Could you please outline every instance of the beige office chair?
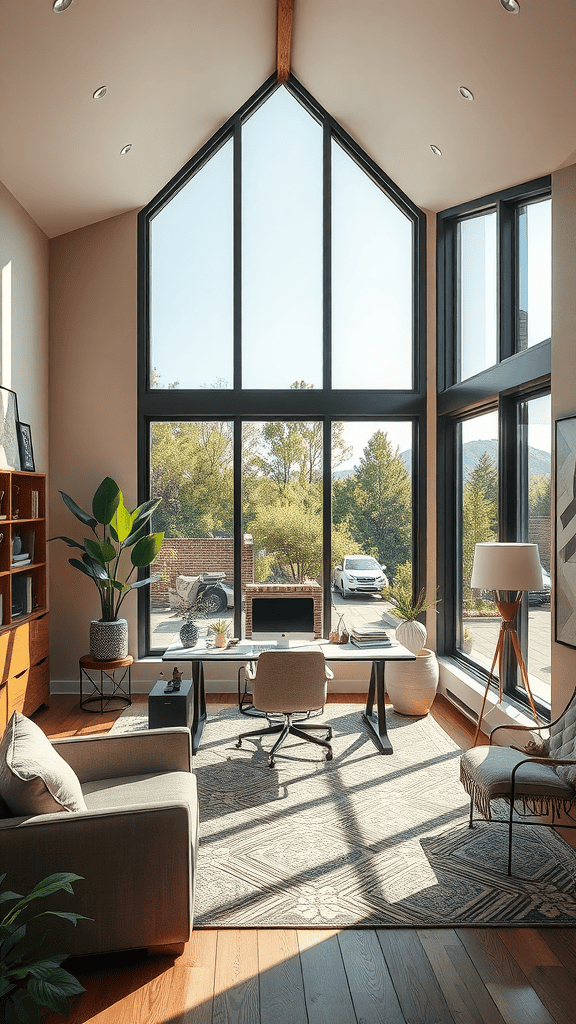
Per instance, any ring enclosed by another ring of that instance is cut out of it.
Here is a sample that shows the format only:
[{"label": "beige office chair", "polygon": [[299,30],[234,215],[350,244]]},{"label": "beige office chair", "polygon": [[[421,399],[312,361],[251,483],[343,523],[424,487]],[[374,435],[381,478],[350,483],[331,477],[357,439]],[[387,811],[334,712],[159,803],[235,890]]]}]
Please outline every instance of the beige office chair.
[{"label": "beige office chair", "polygon": [[[253,707],[264,713],[269,721],[267,727],[240,734],[236,746],[240,748],[244,739],[257,736],[279,735],[269,755],[269,768],[275,765],[274,754],[291,734],[326,749],[326,760],[332,760],[332,749],[329,741],[332,737],[331,726],[294,721],[294,715],[322,708],[326,702],[327,692],[327,680],[334,677],[326,665],[323,652],[319,650],[301,651],[266,651],[260,655],[255,670],[246,665],[245,673],[252,686]],[[326,740],[321,739],[311,733],[320,731],[326,733]],[[273,720],[277,716],[283,719],[279,722]]]}]

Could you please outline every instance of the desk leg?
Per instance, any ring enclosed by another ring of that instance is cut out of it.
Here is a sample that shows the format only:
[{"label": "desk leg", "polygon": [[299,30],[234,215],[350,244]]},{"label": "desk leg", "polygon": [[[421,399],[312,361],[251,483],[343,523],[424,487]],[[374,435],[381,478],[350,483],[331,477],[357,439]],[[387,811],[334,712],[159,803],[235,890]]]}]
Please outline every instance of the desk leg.
[{"label": "desk leg", "polygon": [[[393,749],[387,734],[386,725],[385,696],[385,685],[384,678],[385,662],[381,660],[372,662],[372,668],[369,689],[365,711],[361,717],[371,730],[372,738],[381,754],[393,754]],[[376,717],[373,712],[375,697],[376,699]]]},{"label": "desk leg", "polygon": [[207,717],[205,694],[205,687],[203,662],[195,659],[192,663],[193,698],[193,720],[191,732],[192,734],[192,753],[195,755],[199,747],[204,727]]}]

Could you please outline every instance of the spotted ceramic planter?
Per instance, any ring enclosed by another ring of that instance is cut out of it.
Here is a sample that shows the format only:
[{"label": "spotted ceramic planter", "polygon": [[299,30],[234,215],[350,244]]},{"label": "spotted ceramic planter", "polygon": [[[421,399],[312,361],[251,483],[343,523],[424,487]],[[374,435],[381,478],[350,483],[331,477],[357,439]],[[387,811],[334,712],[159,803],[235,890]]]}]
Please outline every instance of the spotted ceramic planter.
[{"label": "spotted ceramic planter", "polygon": [[93,659],[101,661],[113,661],[126,658],[128,654],[128,622],[124,618],[113,621],[92,620],[90,624],[90,655]]}]

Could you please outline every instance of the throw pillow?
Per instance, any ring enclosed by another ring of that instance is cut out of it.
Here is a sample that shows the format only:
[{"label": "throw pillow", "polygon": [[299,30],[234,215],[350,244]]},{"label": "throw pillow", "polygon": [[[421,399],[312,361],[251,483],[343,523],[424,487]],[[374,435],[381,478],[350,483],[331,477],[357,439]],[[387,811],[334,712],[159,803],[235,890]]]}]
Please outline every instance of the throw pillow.
[{"label": "throw pillow", "polygon": [[14,815],[40,814],[63,811],[87,810],[78,778],[73,770],[57,752],[38,725],[15,710],[8,724],[0,744],[0,795]]}]

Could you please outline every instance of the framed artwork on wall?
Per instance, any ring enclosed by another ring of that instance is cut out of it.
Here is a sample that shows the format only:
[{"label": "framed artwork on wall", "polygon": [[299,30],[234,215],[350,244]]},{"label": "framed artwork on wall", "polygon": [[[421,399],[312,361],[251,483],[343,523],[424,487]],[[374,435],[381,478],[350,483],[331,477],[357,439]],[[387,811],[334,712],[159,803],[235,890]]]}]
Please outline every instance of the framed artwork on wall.
[{"label": "framed artwork on wall", "polygon": [[556,502],[556,566],[555,601],[556,641],[571,647],[576,647],[576,415],[556,420],[555,429],[555,480]]},{"label": "framed artwork on wall", "polygon": [[0,469],[9,469],[20,470],[21,466],[17,427],[18,418],[17,397],[15,392],[0,386]]},{"label": "framed artwork on wall", "polygon": [[21,466],[21,470],[34,472],[35,468],[32,443],[31,430],[30,425],[18,421],[17,427]]}]

